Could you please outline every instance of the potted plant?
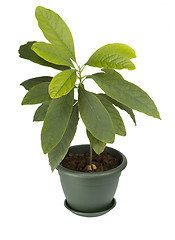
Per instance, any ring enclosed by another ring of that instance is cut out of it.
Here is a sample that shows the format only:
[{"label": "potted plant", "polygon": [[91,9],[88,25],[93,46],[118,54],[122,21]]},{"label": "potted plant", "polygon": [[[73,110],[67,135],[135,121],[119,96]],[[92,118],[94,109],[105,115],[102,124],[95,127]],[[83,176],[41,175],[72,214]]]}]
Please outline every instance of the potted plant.
[{"label": "potted plant", "polygon": [[[114,196],[121,171],[126,167],[127,161],[124,155],[120,152],[112,148],[106,147],[106,143],[113,143],[115,138],[115,134],[126,136],[126,131],[123,121],[117,109],[125,110],[130,116],[136,125],[133,109],[156,118],[160,119],[159,113],[153,100],[140,88],[132,83],[125,80],[117,70],[125,69],[134,70],[136,65],[130,60],[136,57],[135,51],[127,45],[118,43],[108,44],[98,49],[83,66],[78,65],[75,55],[73,38],[68,27],[61,17],[51,10],[38,6],[35,11],[39,26],[49,43],[33,41],[21,46],[19,50],[20,57],[26,59],[44,66],[51,67],[60,71],[55,77],[46,76],[38,77],[27,80],[20,84],[29,92],[23,97],[22,105],[35,104],[41,104],[37,109],[34,115],[34,121],[44,121],[41,133],[41,143],[44,154],[48,153],[49,161],[52,170],[57,169],[61,179],[63,190],[66,196],[65,205],[71,211],[79,215],[86,216],[99,216],[109,211],[114,207],[116,202]],[[76,132],[79,116],[85,125],[90,144],[86,145],[70,146]],[[101,93],[93,93],[85,89],[84,82],[88,83],[89,78],[93,79],[103,92]],[[102,69],[98,73],[83,76],[83,71],[86,65]],[[76,90],[78,93],[78,98],[73,97]]]}]

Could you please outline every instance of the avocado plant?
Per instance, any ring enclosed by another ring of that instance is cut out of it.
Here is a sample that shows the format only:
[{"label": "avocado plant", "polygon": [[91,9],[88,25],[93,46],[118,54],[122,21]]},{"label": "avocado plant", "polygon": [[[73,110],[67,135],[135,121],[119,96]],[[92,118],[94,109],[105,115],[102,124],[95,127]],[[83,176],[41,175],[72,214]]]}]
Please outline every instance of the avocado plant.
[{"label": "avocado plant", "polygon": [[[47,67],[51,67],[60,71],[55,77],[43,76],[30,79],[20,83],[29,92],[23,97],[22,105],[35,104],[41,104],[37,109],[34,115],[33,121],[44,121],[41,133],[41,143],[44,154],[48,153],[49,160],[52,171],[59,165],[66,155],[76,132],[79,116],[79,112],[86,129],[87,135],[90,142],[90,167],[92,164],[92,149],[98,154],[102,153],[107,143],[113,143],[115,138],[115,134],[125,136],[126,134],[124,123],[118,111],[118,108],[127,112],[130,116],[136,125],[135,114],[134,116],[133,109],[156,118],[160,119],[159,113],[155,104],[145,91],[134,84],[125,80],[120,73],[116,71],[123,69],[134,70],[136,65],[130,60],[136,57],[135,51],[130,47],[124,44],[118,43],[114,43],[103,46],[93,53],[89,59],[84,65],[80,66],[77,62],[75,55],[73,38],[68,27],[59,15],[51,10],[38,6],[35,13],[39,26],[49,43],[32,41],[20,46],[19,53],[21,58],[27,59],[33,62]],[[94,93],[86,90],[84,86],[84,81],[91,78],[102,89],[102,93]],[[83,76],[83,69],[87,66],[100,68],[100,71],[94,74]],[[74,91],[78,91],[78,99],[74,99]]]}]

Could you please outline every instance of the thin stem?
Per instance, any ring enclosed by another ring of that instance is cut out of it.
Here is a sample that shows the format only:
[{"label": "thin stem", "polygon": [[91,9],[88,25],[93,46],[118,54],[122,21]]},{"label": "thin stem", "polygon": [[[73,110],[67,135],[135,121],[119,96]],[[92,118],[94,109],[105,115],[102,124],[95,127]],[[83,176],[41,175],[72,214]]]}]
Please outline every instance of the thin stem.
[{"label": "thin stem", "polygon": [[81,77],[83,76],[81,74],[84,69],[86,65],[85,64],[81,66],[78,65],[76,61],[75,63],[77,67],[77,76],[80,81],[81,84],[82,82],[82,81],[85,76]]},{"label": "thin stem", "polygon": [[88,75],[84,75],[86,76],[83,76],[81,80],[82,80],[82,83],[85,81]]},{"label": "thin stem", "polygon": [[92,165],[92,146],[90,144],[90,165]]},{"label": "thin stem", "polygon": [[80,69],[81,73],[83,71],[86,65],[83,65]]},{"label": "thin stem", "polygon": [[77,62],[75,62],[75,63],[77,67],[78,69],[79,67],[79,66]]},{"label": "thin stem", "polygon": [[76,105],[78,101],[76,100],[73,105],[74,107]]},{"label": "thin stem", "polygon": [[81,67],[78,65],[77,64],[78,70],[78,77],[80,81],[81,84],[82,77],[81,74],[82,70],[81,72]]}]

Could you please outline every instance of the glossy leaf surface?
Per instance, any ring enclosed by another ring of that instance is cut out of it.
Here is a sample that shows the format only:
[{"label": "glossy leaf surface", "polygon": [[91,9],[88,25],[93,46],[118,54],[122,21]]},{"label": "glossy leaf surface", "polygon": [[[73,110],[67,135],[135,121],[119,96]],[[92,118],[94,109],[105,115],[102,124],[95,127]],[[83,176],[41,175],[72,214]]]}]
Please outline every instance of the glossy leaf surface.
[{"label": "glossy leaf surface", "polygon": [[37,110],[35,112],[34,116],[33,121],[44,121],[44,119],[46,115],[50,102],[46,102],[42,104],[37,108]]},{"label": "glossy leaf surface", "polygon": [[65,65],[70,67],[74,67],[74,66],[71,61],[66,52],[65,49],[59,46],[55,46],[51,44],[43,42],[37,42],[33,44],[31,48],[35,53],[45,60],[51,63],[59,65]]},{"label": "glossy leaf surface", "polygon": [[22,103],[22,105],[38,104],[40,103],[49,102],[47,101],[51,100],[50,96],[48,92],[49,82],[44,82],[39,84],[38,84],[30,89],[26,95],[24,97]]},{"label": "glossy leaf surface", "polygon": [[112,143],[114,142],[115,134],[112,121],[108,112],[99,99],[92,93],[85,90],[81,87],[79,87],[79,96],[78,100],[80,113],[82,119],[85,125],[88,130],[94,137],[103,142],[107,142]]},{"label": "glossy leaf surface", "polygon": [[32,45],[37,42],[35,41],[29,41],[31,42],[27,42],[27,44],[21,45],[19,51],[19,55],[20,57],[31,61],[38,64],[49,67],[59,70],[65,70],[71,68],[67,66],[53,64],[49,62],[48,62],[42,58],[37,55],[33,50],[31,50]]},{"label": "glossy leaf surface", "polygon": [[74,86],[77,78],[76,74],[76,70],[72,69],[68,70],[66,70],[62,72],[61,72],[54,77],[50,83],[49,88],[49,93],[52,99],[53,98],[57,98],[67,94],[67,93],[71,91],[71,90]]},{"label": "glossy leaf surface", "polygon": [[132,48],[124,44],[115,43],[113,44],[108,44],[98,49],[90,58],[86,64],[87,65],[95,67],[110,69],[112,68],[117,69],[124,69],[133,70],[135,69],[135,65],[132,63],[130,59],[136,57],[135,52]]},{"label": "glossy leaf surface", "polygon": [[44,35],[48,41],[55,45],[60,47],[66,51],[69,56],[70,57],[75,61],[74,43],[73,40],[71,33],[68,27],[61,17],[56,13],[49,9],[43,8],[45,7],[38,6],[36,9],[36,10],[35,14],[38,21],[38,24]]},{"label": "glossy leaf surface", "polygon": [[130,116],[135,124],[136,126],[136,121],[135,116],[132,109],[128,107],[127,106],[122,104],[114,99],[105,94],[101,94],[103,93],[99,94],[97,94],[102,96],[104,97],[117,107],[121,109],[122,110],[126,111]]},{"label": "glossy leaf surface", "polygon": [[107,95],[119,102],[129,107],[138,111],[154,117],[160,119],[160,116],[156,106],[152,99],[149,96],[149,95],[140,88],[132,83],[129,82],[123,79],[123,78],[119,73],[114,70],[108,70],[103,70],[106,72],[97,73],[90,76]]},{"label": "glossy leaf surface", "polygon": [[50,164],[52,171],[57,167],[64,158],[67,153],[68,150],[75,134],[77,127],[79,117],[78,116],[78,104],[75,104],[72,111],[70,119],[65,132],[61,140],[48,154]]},{"label": "glossy leaf surface", "polygon": [[123,136],[127,135],[126,134],[126,130],[122,119],[119,113],[115,107],[113,106],[111,102],[106,99],[106,98],[102,96],[97,94],[96,96],[98,97],[110,115],[110,116],[112,120],[114,129],[116,134]]},{"label": "glossy leaf surface", "polygon": [[66,130],[70,117],[72,110],[74,100],[74,96],[73,89],[71,92],[66,95],[56,99],[53,99],[50,104],[48,108],[47,113],[45,117],[43,127],[41,133],[41,143],[44,154],[49,152],[60,142]]},{"label": "glossy leaf surface", "polygon": [[106,145],[106,143],[102,142],[94,137],[86,128],[86,131],[88,138],[90,142],[90,144],[95,152],[98,154],[102,153],[103,152]]},{"label": "glossy leaf surface", "polygon": [[29,79],[25,81],[20,84],[22,86],[27,90],[29,90],[36,85],[37,85],[44,82],[50,82],[52,79],[53,78],[48,76],[44,76],[42,77],[38,77]]}]

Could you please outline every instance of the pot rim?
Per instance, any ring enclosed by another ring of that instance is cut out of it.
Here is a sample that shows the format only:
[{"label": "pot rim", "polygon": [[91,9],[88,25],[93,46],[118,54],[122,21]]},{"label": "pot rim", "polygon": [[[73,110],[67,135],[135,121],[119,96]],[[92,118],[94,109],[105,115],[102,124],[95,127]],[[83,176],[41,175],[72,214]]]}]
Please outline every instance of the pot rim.
[{"label": "pot rim", "polygon": [[[127,160],[124,154],[117,150],[113,148],[109,147],[105,147],[105,150],[113,150],[115,151],[121,156],[122,160],[121,164],[117,167],[106,171],[100,172],[95,172],[91,173],[87,172],[81,172],[72,170],[64,167],[60,165],[58,165],[56,169],[60,172],[66,173],[68,175],[80,177],[84,177],[88,178],[99,177],[110,175],[116,173],[120,173],[127,165]],[[80,145],[74,145],[69,148],[69,149],[73,148],[77,148],[81,146],[82,147],[87,146],[91,146],[88,144],[82,144]]]}]

